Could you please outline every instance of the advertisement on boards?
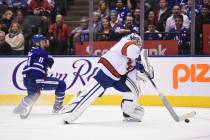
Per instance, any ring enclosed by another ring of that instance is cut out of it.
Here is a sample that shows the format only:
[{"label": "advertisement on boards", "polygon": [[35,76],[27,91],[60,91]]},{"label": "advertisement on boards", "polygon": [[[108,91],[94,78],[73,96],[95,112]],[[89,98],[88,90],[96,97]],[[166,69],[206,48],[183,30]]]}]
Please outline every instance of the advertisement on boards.
[{"label": "advertisement on boards", "polygon": [[[149,57],[149,60],[154,69],[155,76],[153,80],[161,91],[166,95],[191,96],[210,96],[210,57]],[[48,70],[48,76],[56,77],[65,80],[67,86],[67,93],[76,93],[82,86],[86,84],[93,75],[93,72],[99,58],[100,57],[55,57],[55,63],[52,68],[53,69]],[[0,94],[22,94],[26,92],[23,83],[22,74],[22,70],[26,63],[26,58],[0,58],[0,76],[1,76],[0,80],[1,86],[0,90]],[[142,90],[142,95],[157,95],[155,92],[147,82],[140,81],[140,86]],[[113,89],[108,89],[106,94],[119,94]]]},{"label": "advertisement on boards", "polygon": [[[147,49],[149,55],[152,56],[156,56],[173,55],[177,55],[178,53],[178,41],[172,40],[156,40],[152,41],[144,41],[144,48]],[[116,41],[94,41],[93,46],[93,55],[98,56],[100,56],[107,52],[113,45],[117,43]],[[90,54],[90,48],[88,44],[90,42],[78,42],[80,43],[76,43],[75,48],[76,51],[75,51],[77,55],[86,55]]]}]

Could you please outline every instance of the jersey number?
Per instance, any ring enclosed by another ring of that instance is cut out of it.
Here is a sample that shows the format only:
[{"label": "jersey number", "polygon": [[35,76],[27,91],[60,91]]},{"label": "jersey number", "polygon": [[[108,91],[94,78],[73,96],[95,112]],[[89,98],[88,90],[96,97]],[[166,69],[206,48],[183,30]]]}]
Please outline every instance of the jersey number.
[{"label": "jersey number", "polygon": [[38,61],[39,63],[43,63],[44,58],[42,57],[40,57]]}]

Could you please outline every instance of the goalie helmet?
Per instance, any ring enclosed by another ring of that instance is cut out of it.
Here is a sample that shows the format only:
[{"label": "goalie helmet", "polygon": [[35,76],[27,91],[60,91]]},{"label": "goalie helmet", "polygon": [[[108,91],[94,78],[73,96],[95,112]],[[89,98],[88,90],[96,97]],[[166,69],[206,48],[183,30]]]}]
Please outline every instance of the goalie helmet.
[{"label": "goalie helmet", "polygon": [[128,37],[125,37],[129,40],[134,40],[138,43],[135,45],[139,46],[142,46],[142,40],[140,36],[136,33],[132,33],[126,36]]}]

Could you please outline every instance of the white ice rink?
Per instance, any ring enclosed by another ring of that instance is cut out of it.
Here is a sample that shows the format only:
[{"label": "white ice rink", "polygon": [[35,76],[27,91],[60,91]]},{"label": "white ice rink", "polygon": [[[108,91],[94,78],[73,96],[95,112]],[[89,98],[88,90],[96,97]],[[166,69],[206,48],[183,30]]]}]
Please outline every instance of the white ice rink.
[{"label": "white ice rink", "polygon": [[21,120],[18,115],[12,113],[14,106],[0,106],[0,140],[210,140],[210,109],[196,108],[174,108],[178,114],[182,114],[194,110],[197,112],[197,116],[191,120],[189,124],[182,122],[176,123],[171,117],[165,108],[161,107],[145,107],[146,112],[144,118],[143,122],[138,123],[130,122],[122,122],[122,118],[121,114],[120,107],[116,106],[93,106],[88,109],[75,123],[68,125],[62,124],[62,120],[61,116],[55,115],[50,114],[52,108],[48,106],[35,106],[29,118],[25,120]]}]

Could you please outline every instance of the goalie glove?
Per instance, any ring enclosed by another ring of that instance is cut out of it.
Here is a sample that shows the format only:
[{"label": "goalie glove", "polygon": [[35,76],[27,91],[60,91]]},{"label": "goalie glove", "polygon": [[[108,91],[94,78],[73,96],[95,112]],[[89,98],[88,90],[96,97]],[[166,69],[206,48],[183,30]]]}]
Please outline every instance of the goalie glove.
[{"label": "goalie glove", "polygon": [[144,73],[145,70],[141,60],[141,56],[139,54],[139,57],[135,59],[136,65],[135,64],[135,69],[141,72],[142,73]]},{"label": "goalie glove", "polygon": [[149,63],[147,57],[147,53],[144,49],[141,51],[141,55],[139,55],[139,56],[136,60],[136,67],[135,67],[137,70],[137,80],[141,80],[145,81],[147,77],[147,76],[151,79],[155,78],[154,77],[154,72],[153,68]]}]

